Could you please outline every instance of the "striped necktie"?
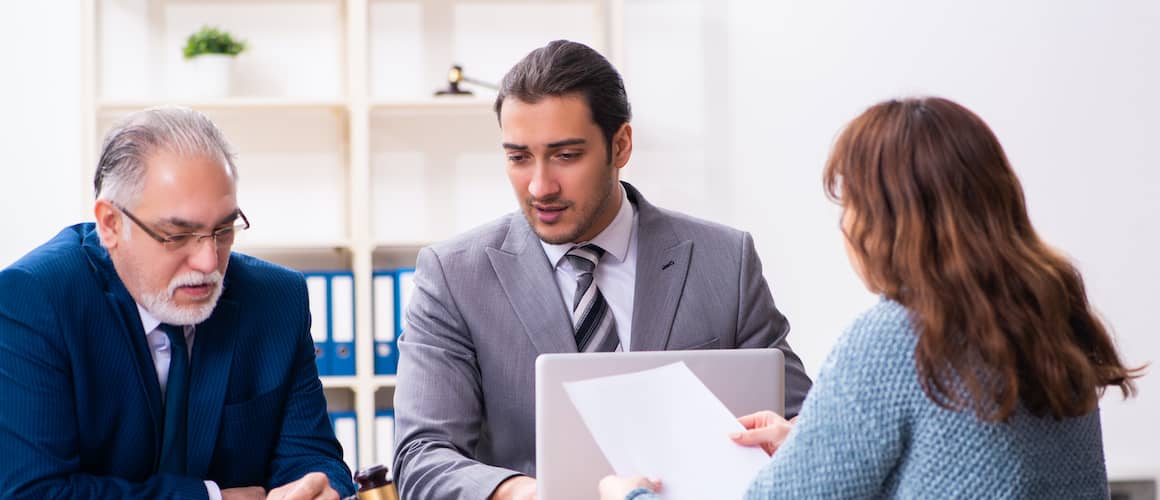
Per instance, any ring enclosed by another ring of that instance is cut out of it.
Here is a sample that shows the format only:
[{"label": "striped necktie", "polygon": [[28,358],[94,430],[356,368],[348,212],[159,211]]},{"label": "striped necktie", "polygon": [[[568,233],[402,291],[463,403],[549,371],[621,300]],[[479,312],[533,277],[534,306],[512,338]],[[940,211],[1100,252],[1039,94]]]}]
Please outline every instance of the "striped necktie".
[{"label": "striped necktie", "polygon": [[578,352],[609,352],[618,350],[619,342],[612,313],[602,294],[594,282],[593,272],[597,263],[604,252],[598,245],[589,244],[571,248],[565,255],[577,273],[577,285],[572,304],[572,316],[577,347]]}]

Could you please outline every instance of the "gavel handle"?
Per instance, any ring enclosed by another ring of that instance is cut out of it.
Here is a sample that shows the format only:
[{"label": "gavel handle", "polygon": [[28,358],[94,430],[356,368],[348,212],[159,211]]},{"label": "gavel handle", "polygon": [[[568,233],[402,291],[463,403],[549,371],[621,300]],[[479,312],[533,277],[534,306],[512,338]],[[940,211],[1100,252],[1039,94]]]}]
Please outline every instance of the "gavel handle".
[{"label": "gavel handle", "polygon": [[498,86],[495,84],[463,76],[462,79],[465,82],[494,90],[498,90]]}]

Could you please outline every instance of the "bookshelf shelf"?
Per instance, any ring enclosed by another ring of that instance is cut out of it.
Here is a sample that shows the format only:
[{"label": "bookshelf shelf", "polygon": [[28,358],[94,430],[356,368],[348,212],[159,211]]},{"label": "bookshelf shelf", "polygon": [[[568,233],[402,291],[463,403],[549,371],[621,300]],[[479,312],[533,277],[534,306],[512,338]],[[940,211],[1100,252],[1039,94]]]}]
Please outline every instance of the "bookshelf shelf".
[{"label": "bookshelf shelf", "polygon": [[322,100],[287,98],[271,98],[253,97],[251,98],[192,99],[177,98],[173,99],[113,100],[100,101],[97,105],[98,110],[103,113],[125,113],[151,107],[166,105],[177,105],[202,110],[251,111],[274,110],[326,110],[345,113],[350,105],[344,100]]},{"label": "bookshelf shelf", "polygon": [[349,376],[322,376],[320,379],[325,390],[326,389],[358,389],[360,385],[360,382],[357,377]]}]

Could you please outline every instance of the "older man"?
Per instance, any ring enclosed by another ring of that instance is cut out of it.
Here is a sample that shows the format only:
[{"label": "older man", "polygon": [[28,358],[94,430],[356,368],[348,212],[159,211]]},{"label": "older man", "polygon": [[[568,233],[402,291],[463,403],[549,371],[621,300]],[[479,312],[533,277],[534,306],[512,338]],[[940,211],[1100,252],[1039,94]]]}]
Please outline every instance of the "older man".
[{"label": "older man", "polygon": [[323,392],[314,363],[305,284],[301,274],[230,251],[236,234],[250,226],[236,197],[236,169],[227,143],[213,124],[197,111],[162,107],[133,114],[107,135],[95,177],[95,223],[75,224],[0,273],[0,454],[7,460],[0,470],[0,498],[268,498],[334,498],[353,493],[353,485],[327,417]]}]

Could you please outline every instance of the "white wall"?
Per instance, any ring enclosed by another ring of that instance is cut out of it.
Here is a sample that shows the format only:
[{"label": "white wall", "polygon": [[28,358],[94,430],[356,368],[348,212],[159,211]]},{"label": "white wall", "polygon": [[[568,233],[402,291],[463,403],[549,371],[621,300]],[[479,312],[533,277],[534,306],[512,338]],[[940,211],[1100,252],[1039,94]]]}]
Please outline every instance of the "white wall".
[{"label": "white wall", "polygon": [[0,243],[0,268],[5,267],[39,244],[47,240],[66,225],[76,222],[82,213],[81,157],[80,80],[80,2],[16,2],[0,5],[0,18],[10,20],[0,32],[0,46],[6,47],[4,67],[0,72],[0,169]]},{"label": "white wall", "polygon": [[[1033,221],[1045,239],[1073,257],[1085,275],[1091,300],[1112,326],[1122,353],[1131,365],[1157,361],[1160,345],[1152,315],[1160,295],[1160,268],[1152,258],[1160,244],[1160,164],[1155,157],[1160,111],[1160,4],[1151,1],[1095,2],[904,0],[878,1],[626,0],[625,78],[635,110],[634,131],[646,150],[668,153],[637,155],[625,175],[668,206],[746,229],[754,234],[776,300],[793,325],[791,341],[813,375],[845,325],[877,299],[866,291],[849,268],[838,230],[838,209],[825,199],[820,180],[826,153],[843,125],[871,104],[898,95],[933,94],[955,99],[979,113],[998,134],[1024,185]],[[1140,397],[1126,402],[1109,393],[1102,402],[1107,462],[1112,476],[1159,475],[1160,439],[1151,427],[1160,419],[1160,383],[1152,375],[1139,381]],[[700,186],[698,195],[684,196],[670,185]]]},{"label": "white wall", "polygon": [[[979,113],[996,131],[1024,185],[1033,222],[1046,240],[1073,256],[1085,275],[1091,300],[1112,326],[1122,353],[1131,365],[1157,361],[1160,345],[1154,313],[1160,296],[1160,268],[1154,258],[1160,239],[1160,163],[1156,156],[1160,99],[1160,3],[1146,0],[1111,2],[1051,1],[805,1],[756,2],[735,0],[728,3],[724,22],[730,35],[721,56],[728,57],[730,114],[726,123],[709,125],[731,128],[733,164],[723,167],[734,182],[734,223],[753,231],[777,299],[794,325],[793,342],[814,371],[842,327],[872,300],[849,271],[837,228],[837,210],[825,200],[819,178],[827,150],[840,128],[868,105],[896,95],[933,94],[953,98]],[[1160,418],[1160,384],[1155,374],[1139,381],[1140,397],[1123,403],[1116,393],[1106,395],[1102,404],[1107,461],[1111,474],[1160,473],[1160,438],[1153,427]]]}]

